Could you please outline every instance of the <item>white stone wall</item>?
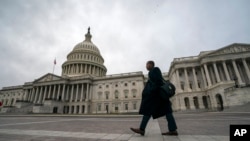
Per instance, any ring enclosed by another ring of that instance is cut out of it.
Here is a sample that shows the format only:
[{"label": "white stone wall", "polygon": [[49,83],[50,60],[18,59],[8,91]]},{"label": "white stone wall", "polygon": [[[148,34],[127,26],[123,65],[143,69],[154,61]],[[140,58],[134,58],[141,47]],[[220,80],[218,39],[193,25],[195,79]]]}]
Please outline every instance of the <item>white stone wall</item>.
[{"label": "white stone wall", "polygon": [[97,81],[93,84],[92,103],[93,107],[92,109],[92,113],[119,113],[134,112],[138,112],[139,106],[140,108],[141,97],[141,93],[144,86],[144,80],[142,72],[135,75],[137,76],[132,76],[135,74],[127,74],[127,76],[122,75],[118,76],[108,76],[107,79]]}]

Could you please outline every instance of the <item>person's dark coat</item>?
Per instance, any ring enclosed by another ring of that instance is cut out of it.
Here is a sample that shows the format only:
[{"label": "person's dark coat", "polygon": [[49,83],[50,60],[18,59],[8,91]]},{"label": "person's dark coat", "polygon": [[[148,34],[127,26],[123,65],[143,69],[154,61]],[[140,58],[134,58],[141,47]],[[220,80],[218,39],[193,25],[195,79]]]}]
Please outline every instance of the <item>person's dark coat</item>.
[{"label": "person's dark coat", "polygon": [[148,80],[143,90],[142,95],[141,105],[140,107],[139,114],[150,116],[152,116],[154,120],[155,119],[165,115],[168,113],[172,113],[171,103],[169,100],[169,98],[167,101],[162,99],[160,96],[160,86],[164,85],[163,84],[163,79],[162,74],[159,68],[158,67],[154,67],[153,69],[149,71],[148,76]]}]

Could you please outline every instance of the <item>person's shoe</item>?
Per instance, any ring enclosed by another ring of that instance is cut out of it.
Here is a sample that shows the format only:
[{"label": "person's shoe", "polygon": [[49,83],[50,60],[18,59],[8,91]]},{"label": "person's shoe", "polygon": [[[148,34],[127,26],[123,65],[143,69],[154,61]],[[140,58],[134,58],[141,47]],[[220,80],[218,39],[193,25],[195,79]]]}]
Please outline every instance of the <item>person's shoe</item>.
[{"label": "person's shoe", "polygon": [[134,132],[140,134],[141,134],[143,137],[145,133],[146,132],[139,129],[133,128],[129,128]]},{"label": "person's shoe", "polygon": [[178,136],[178,132],[176,131],[168,131],[170,132],[162,133],[162,135],[171,136]]}]

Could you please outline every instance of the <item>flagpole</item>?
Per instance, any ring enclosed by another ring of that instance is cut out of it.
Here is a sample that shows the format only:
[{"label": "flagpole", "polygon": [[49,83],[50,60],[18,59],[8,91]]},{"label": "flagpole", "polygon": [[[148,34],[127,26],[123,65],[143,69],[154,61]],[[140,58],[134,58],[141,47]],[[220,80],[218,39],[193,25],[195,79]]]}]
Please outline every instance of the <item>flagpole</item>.
[{"label": "flagpole", "polygon": [[53,66],[53,73],[51,74],[54,74],[55,64]]}]

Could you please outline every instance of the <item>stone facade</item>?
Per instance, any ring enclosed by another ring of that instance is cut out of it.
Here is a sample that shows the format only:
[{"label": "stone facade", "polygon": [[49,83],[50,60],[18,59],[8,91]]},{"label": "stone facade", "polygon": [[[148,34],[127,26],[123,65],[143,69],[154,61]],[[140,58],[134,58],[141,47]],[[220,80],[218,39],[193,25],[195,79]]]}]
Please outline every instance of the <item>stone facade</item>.
[{"label": "stone facade", "polygon": [[[239,95],[246,92],[250,83],[250,73],[249,69],[250,63],[250,44],[233,44],[217,50],[201,52],[198,56],[187,57],[179,58],[175,58],[170,67],[168,76],[170,80],[174,83],[177,89],[177,93],[175,97],[172,98],[173,106],[176,111],[183,110],[195,110],[200,109],[219,110],[223,110],[223,108],[231,106],[236,105],[235,103],[243,104],[249,102],[250,102],[249,96],[245,96],[245,94]],[[235,96],[229,98],[229,93],[235,93]],[[234,99],[234,104],[230,103],[230,99]],[[246,99],[243,103],[239,101],[242,99]]]},{"label": "stone facade", "polygon": [[[49,73],[31,82],[27,82],[19,86],[5,87],[0,90],[0,100],[3,104],[0,112],[42,113],[80,114],[100,114],[123,113],[137,113],[139,109],[141,100],[141,95],[144,85],[148,77],[141,72],[136,72],[110,75],[106,75],[107,70],[104,65],[104,60],[101,55],[99,49],[92,43],[91,39],[90,28],[88,31],[83,42],[78,43],[68,55],[66,61],[62,65],[62,75],[58,76],[54,74]],[[233,44],[214,51],[208,51],[202,52],[197,56],[190,57],[176,58],[172,62],[168,73],[163,73],[164,78],[169,80],[175,84],[176,88],[176,95],[171,99],[174,111],[195,110],[221,110],[227,107],[244,104],[250,101],[250,97],[248,93],[250,80],[250,44]]]}]

